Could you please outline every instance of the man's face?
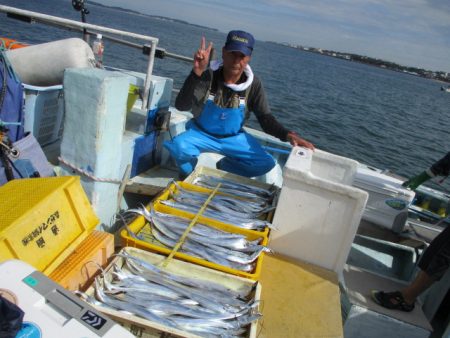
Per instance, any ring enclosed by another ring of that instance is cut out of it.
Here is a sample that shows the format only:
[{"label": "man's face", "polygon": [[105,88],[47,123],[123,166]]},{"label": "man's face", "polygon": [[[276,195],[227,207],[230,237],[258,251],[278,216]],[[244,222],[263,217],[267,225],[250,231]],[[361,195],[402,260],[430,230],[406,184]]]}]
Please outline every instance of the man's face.
[{"label": "man's face", "polygon": [[242,53],[237,51],[227,51],[224,49],[222,49],[223,66],[226,73],[236,76],[241,75],[251,58],[251,56],[246,56]]}]

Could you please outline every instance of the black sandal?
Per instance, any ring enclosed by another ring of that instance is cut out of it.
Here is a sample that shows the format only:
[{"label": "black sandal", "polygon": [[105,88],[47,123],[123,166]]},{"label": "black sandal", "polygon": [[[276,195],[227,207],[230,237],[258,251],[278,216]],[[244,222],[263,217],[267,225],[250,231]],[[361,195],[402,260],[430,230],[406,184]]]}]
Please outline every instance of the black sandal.
[{"label": "black sandal", "polygon": [[386,308],[399,310],[407,312],[411,312],[414,308],[414,304],[407,304],[402,295],[400,291],[391,292],[387,292],[372,290],[371,295],[373,300],[378,304]]}]

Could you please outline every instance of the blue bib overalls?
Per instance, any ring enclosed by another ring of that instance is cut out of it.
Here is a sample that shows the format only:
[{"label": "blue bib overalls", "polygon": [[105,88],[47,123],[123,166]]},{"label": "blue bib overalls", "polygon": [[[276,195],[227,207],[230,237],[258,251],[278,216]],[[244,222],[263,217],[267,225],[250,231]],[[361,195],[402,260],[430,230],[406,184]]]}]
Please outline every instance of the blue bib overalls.
[{"label": "blue bib overalls", "polygon": [[240,99],[238,108],[222,108],[215,104],[212,96],[209,96],[199,117],[191,120],[186,124],[186,131],[176,137],[171,141],[164,142],[164,146],[168,149],[178,166],[182,175],[189,175],[195,167],[199,155],[204,152],[212,152],[226,156],[218,162],[217,167],[222,170],[248,177],[260,176],[268,172],[275,166],[275,162],[271,155],[265,152],[257,140],[242,129],[245,113],[245,99]]}]

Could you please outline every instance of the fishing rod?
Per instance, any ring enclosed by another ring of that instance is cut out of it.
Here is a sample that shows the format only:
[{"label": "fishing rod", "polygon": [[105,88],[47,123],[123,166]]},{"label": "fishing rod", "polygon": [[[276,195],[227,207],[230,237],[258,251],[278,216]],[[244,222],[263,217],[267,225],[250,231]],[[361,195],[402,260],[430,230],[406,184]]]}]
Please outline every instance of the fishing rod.
[{"label": "fishing rod", "polygon": [[[85,6],[85,1],[83,0],[72,0],[72,5],[75,10],[81,12],[81,21],[84,23],[86,23],[86,15],[90,13],[88,9]],[[88,44],[89,42],[90,35],[87,32],[87,28],[83,28],[83,38]]]}]

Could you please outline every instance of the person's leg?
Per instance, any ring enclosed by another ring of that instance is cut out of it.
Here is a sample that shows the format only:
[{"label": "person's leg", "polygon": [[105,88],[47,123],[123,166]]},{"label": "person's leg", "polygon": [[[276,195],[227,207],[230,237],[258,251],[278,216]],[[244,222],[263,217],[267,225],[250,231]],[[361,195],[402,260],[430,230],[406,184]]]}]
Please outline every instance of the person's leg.
[{"label": "person's leg", "polygon": [[187,130],[174,138],[173,140],[164,142],[164,146],[168,149],[171,155],[175,160],[182,176],[187,176],[193,171],[197,163],[198,157],[200,153],[209,151],[213,152],[220,153],[220,143],[214,138],[198,130],[195,126],[189,125]]},{"label": "person's leg", "polygon": [[420,271],[412,283],[407,286],[407,287],[400,291],[388,292],[373,290],[372,293],[372,299],[378,304],[386,308],[391,309],[396,309],[408,312],[413,310],[416,300],[418,296],[432,285],[436,279],[429,276],[425,271]]},{"label": "person's leg", "polygon": [[418,296],[427,289],[434,283],[436,279],[429,276],[425,271],[420,271],[412,283],[402,290],[400,291],[406,303],[411,305],[414,304]]},{"label": "person's leg", "polygon": [[222,145],[222,153],[225,157],[217,163],[217,168],[223,170],[246,177],[251,177],[263,175],[272,169],[275,165],[275,161],[261,146],[256,139],[247,133],[243,132],[235,136],[226,138],[220,140]]},{"label": "person's leg", "polygon": [[450,266],[450,227],[447,227],[433,240],[425,251],[418,264],[418,266],[421,270],[412,283],[402,290],[393,292],[372,291],[372,297],[375,302],[385,307],[393,309],[400,309],[404,311],[411,311],[418,296],[432,285],[436,281],[442,277]]}]

